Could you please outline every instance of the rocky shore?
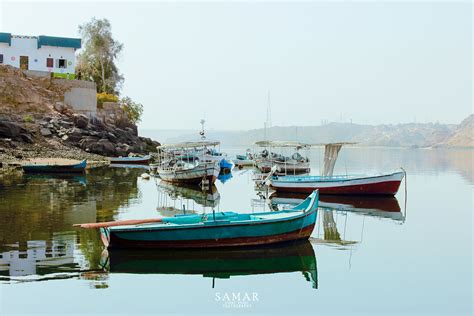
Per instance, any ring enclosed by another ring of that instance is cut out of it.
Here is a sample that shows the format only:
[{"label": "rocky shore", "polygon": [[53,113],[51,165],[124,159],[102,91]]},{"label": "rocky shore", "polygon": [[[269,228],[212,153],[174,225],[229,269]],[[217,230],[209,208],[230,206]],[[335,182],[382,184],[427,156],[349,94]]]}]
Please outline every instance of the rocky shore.
[{"label": "rocky shore", "polygon": [[88,159],[94,161],[108,161],[107,157],[141,155],[155,152],[159,143],[148,138],[138,136],[136,125],[132,124],[123,115],[105,114],[98,111],[97,115],[88,116],[83,114],[76,113],[69,107],[63,103],[64,90],[49,79],[28,77],[19,70],[12,67],[0,66],[0,162],[6,163],[17,162],[34,158],[51,158]]}]

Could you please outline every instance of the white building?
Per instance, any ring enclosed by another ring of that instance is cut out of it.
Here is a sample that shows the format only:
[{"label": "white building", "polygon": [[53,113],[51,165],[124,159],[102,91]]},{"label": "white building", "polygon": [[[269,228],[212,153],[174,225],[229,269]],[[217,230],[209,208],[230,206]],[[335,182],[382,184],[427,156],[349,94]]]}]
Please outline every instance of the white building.
[{"label": "white building", "polygon": [[81,39],[75,38],[54,37],[41,35],[39,36],[20,36],[9,33],[0,33],[0,64],[10,65],[25,70],[48,72],[53,73],[54,77],[73,79],[75,78],[75,51],[81,48]]}]

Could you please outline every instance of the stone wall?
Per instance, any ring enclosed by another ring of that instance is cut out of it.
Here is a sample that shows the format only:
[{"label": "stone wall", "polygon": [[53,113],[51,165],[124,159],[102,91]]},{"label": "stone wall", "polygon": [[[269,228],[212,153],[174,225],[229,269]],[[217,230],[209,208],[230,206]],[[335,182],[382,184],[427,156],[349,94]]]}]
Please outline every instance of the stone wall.
[{"label": "stone wall", "polygon": [[96,85],[94,82],[79,80],[53,79],[53,84],[60,86],[64,88],[68,89],[64,94],[64,104],[72,108],[73,111],[90,116],[97,116],[97,106]]}]

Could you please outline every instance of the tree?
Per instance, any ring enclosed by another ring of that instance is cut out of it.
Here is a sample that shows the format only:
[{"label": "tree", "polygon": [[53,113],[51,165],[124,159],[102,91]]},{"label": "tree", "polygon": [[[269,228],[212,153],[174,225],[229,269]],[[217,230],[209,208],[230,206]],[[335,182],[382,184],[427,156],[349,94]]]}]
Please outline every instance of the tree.
[{"label": "tree", "polygon": [[140,122],[143,111],[143,105],[139,103],[135,102],[129,97],[125,97],[120,100],[121,109],[122,108],[127,115],[130,122],[131,122],[136,125],[139,121]]},{"label": "tree", "polygon": [[78,57],[76,72],[79,78],[96,82],[99,94],[103,92],[118,95],[124,78],[119,72],[118,68],[115,63],[123,48],[123,44],[117,41],[112,37],[111,26],[110,22],[106,19],[101,19],[91,18],[93,19],[89,22],[79,26],[79,31],[83,41],[83,52]]}]

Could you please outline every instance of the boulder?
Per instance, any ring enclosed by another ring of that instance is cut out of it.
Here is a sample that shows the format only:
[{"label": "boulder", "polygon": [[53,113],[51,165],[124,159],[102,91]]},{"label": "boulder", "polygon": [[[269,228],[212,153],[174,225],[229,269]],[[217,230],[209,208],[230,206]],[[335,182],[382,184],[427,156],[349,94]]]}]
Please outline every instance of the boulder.
[{"label": "boulder", "polygon": [[23,128],[19,125],[15,123],[3,120],[0,120],[0,137],[3,138],[18,138],[23,131]]},{"label": "boulder", "polygon": [[34,139],[29,135],[27,133],[24,133],[20,134],[21,141],[22,140],[27,143],[34,143]]},{"label": "boulder", "polygon": [[78,128],[71,128],[67,133],[68,138],[67,140],[72,143],[79,143],[79,142],[87,133],[87,132]]},{"label": "boulder", "polygon": [[89,124],[89,120],[87,116],[80,114],[74,114],[73,117],[73,121],[75,126],[82,129],[87,128],[88,124]]},{"label": "boulder", "polygon": [[108,140],[104,138],[99,140],[98,141],[96,137],[93,137],[89,136],[84,138],[79,142],[81,148],[86,151],[106,156],[115,156],[116,154],[116,149],[114,145]]},{"label": "boulder", "polygon": [[119,143],[115,148],[117,156],[127,156],[130,150],[130,146],[127,144],[125,144]]}]

